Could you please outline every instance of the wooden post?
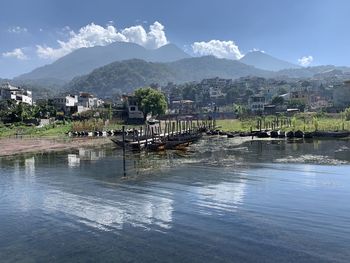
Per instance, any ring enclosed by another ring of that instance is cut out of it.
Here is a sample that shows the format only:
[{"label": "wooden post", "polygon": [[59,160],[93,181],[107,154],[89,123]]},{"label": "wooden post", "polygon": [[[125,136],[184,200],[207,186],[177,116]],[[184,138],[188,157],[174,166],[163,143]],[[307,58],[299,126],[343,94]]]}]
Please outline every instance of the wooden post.
[{"label": "wooden post", "polygon": [[[140,144],[140,139],[139,132],[137,132],[137,136],[138,146],[139,151],[141,149]],[[142,130],[142,127],[141,128]]]},{"label": "wooden post", "polygon": [[122,132],[123,148],[123,176],[126,177],[126,162],[125,157],[126,159],[125,152],[125,127],[123,124],[122,128]]},{"label": "wooden post", "polygon": [[145,129],[145,146],[149,145],[148,144],[148,127],[146,124]]}]

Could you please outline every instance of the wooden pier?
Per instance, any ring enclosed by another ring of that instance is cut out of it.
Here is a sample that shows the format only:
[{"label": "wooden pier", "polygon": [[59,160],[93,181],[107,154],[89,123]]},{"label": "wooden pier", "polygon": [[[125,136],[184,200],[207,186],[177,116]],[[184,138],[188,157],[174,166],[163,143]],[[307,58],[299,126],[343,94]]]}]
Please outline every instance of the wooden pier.
[{"label": "wooden pier", "polygon": [[122,131],[123,136],[116,136],[110,139],[119,146],[133,150],[141,150],[158,151],[168,149],[174,149],[183,148],[196,141],[202,137],[202,133],[208,130],[215,128],[215,120],[196,121],[190,120],[183,121],[181,120],[166,120],[168,121],[158,122],[154,124],[148,124],[137,129],[133,129],[127,132],[124,125]]}]

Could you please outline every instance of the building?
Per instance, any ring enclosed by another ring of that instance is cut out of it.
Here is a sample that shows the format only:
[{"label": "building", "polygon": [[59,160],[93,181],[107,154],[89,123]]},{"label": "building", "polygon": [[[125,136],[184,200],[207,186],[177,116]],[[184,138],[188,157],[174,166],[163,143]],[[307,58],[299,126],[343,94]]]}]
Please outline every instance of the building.
[{"label": "building", "polygon": [[255,96],[251,96],[249,99],[248,106],[249,104],[249,109],[253,112],[263,112],[264,110],[264,106],[266,101],[264,96],[256,95]]},{"label": "building", "polygon": [[76,95],[66,95],[68,96],[57,97],[49,100],[49,103],[54,106],[57,110],[62,111],[66,113],[72,114],[76,112],[77,112],[78,96]]},{"label": "building", "polygon": [[333,95],[334,106],[336,107],[345,108],[350,106],[350,80],[348,80],[343,83],[343,84],[335,86],[334,88]]},{"label": "building", "polygon": [[216,77],[217,78],[206,79],[202,80],[200,84],[203,86],[207,86],[209,88],[211,87],[220,89],[221,90],[228,86],[232,85],[233,82],[232,79],[223,79]]},{"label": "building", "polygon": [[185,114],[183,115],[189,114],[193,114],[195,110],[195,106],[194,101],[190,100],[181,100],[177,101],[172,101],[172,109],[171,107],[172,113],[179,114]]},{"label": "building", "polygon": [[18,87],[13,86],[8,83],[7,83],[0,87],[0,99],[3,100],[13,100],[17,102],[15,103],[27,103],[25,104],[33,105],[32,94],[32,92],[28,90],[23,89]]},{"label": "building", "polygon": [[309,103],[309,93],[306,89],[302,89],[300,90],[294,90],[290,92],[290,101],[296,101],[304,103],[306,105],[310,104]]},{"label": "building", "polygon": [[93,95],[89,93],[80,93],[78,97],[78,95],[68,95],[60,97],[56,97],[56,98],[50,100],[50,104],[54,106],[58,110],[64,111],[66,113],[71,114],[75,113],[79,113],[92,109],[100,107],[104,104],[103,100],[97,98]]},{"label": "building", "polygon": [[140,109],[139,111],[137,100],[135,96],[124,96],[123,100],[124,100],[126,106],[127,116],[127,122],[136,124],[145,122],[144,121],[144,114]]},{"label": "building", "polygon": [[90,109],[95,108],[97,108],[103,105],[103,100],[99,99],[93,95],[89,93],[83,92],[82,91],[79,95],[78,102],[78,106],[82,106],[82,107]]}]

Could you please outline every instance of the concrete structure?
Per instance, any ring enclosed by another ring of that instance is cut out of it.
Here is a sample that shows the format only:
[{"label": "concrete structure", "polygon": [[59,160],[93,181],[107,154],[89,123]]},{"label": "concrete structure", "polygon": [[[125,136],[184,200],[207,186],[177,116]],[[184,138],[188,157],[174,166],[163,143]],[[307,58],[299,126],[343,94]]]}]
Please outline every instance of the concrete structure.
[{"label": "concrete structure", "polygon": [[182,100],[178,101],[172,101],[172,109],[171,107],[172,112],[170,113],[181,114],[193,114],[195,110],[195,106],[194,101],[190,100]]},{"label": "concrete structure", "polygon": [[91,109],[93,108],[97,108],[103,105],[103,100],[97,98],[93,95],[89,93],[81,92],[79,95],[78,102],[78,106],[81,106],[85,108]]},{"label": "concrete structure", "polygon": [[144,113],[140,110],[139,110],[136,98],[133,96],[125,96],[124,99],[128,115],[128,122],[131,123],[143,123],[144,119]]},{"label": "concrete structure", "polygon": [[31,105],[33,105],[32,94],[32,92],[28,90],[23,89],[18,87],[13,86],[8,83],[7,83],[0,87],[0,99],[3,100],[13,100],[17,102],[15,103],[25,103]]},{"label": "concrete structure", "polygon": [[78,97],[77,95],[66,95],[68,96],[57,97],[53,99],[49,100],[49,103],[54,106],[57,110],[62,111],[63,111],[66,113],[72,114],[76,112],[77,111]]},{"label": "concrete structure", "polygon": [[249,109],[253,112],[263,112],[264,110],[264,106],[266,101],[264,96],[256,95],[255,96],[251,96],[249,99]]}]

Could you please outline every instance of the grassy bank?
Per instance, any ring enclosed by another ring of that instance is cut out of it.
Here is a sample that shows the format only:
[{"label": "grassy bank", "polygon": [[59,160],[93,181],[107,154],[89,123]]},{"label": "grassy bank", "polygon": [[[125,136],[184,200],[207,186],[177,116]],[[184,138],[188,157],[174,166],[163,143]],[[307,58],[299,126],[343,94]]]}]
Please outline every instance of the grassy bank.
[{"label": "grassy bank", "polygon": [[[92,131],[109,130],[113,130],[122,129],[123,124],[120,122],[112,122],[105,125],[102,120],[91,120],[87,121],[82,121],[70,122],[51,124],[40,128],[36,127],[28,126],[22,124],[18,124],[6,125],[0,123],[0,138],[6,138],[19,136],[34,137],[61,137],[66,136],[66,133],[70,131]],[[133,128],[137,129],[141,126],[126,125],[126,129]]]},{"label": "grassy bank", "polygon": [[72,126],[69,122],[65,124],[53,124],[40,128],[22,125],[12,125],[8,126],[2,125],[0,123],[0,138],[13,137],[17,136],[40,137],[58,137],[65,136],[66,133],[71,130]]},{"label": "grassy bank", "polygon": [[[70,131],[84,131],[107,130],[111,130],[122,129],[123,123],[119,122],[112,122],[106,123],[101,120],[87,120],[89,121],[73,122],[60,122],[62,123],[51,124],[41,128],[27,126],[18,124],[14,124],[7,126],[0,124],[0,138],[4,138],[20,136],[37,137],[61,137],[66,136],[66,133]],[[346,121],[340,114],[330,115],[319,115],[310,113],[308,114],[298,114],[291,118],[279,117],[279,129],[284,131],[295,130],[307,131],[324,130],[334,131],[337,130],[350,130],[350,121]],[[228,131],[250,131],[250,129],[257,130],[259,121],[261,122],[262,129],[271,128],[271,124],[276,121],[276,116],[268,116],[263,118],[257,117],[246,118],[241,120],[235,119],[217,120],[216,125],[220,127],[221,130]],[[139,129],[141,125],[126,125],[126,129]],[[163,129],[165,126],[164,121],[162,125]],[[280,124],[282,120],[283,125]]]},{"label": "grassy bank", "polygon": [[[328,115],[306,114],[299,114],[287,119],[288,123],[280,124],[279,130],[287,131],[294,130],[309,131],[313,131],[318,130],[323,131],[350,130],[350,121],[346,121],[340,114]],[[217,120],[215,124],[225,131],[250,131],[251,127],[254,130],[258,129],[258,122],[261,121],[263,129],[270,128],[272,123],[277,120],[275,116],[268,116],[264,118],[257,117],[249,118],[240,120],[236,119],[228,120]],[[280,117],[279,122],[286,119],[285,117]]]}]

